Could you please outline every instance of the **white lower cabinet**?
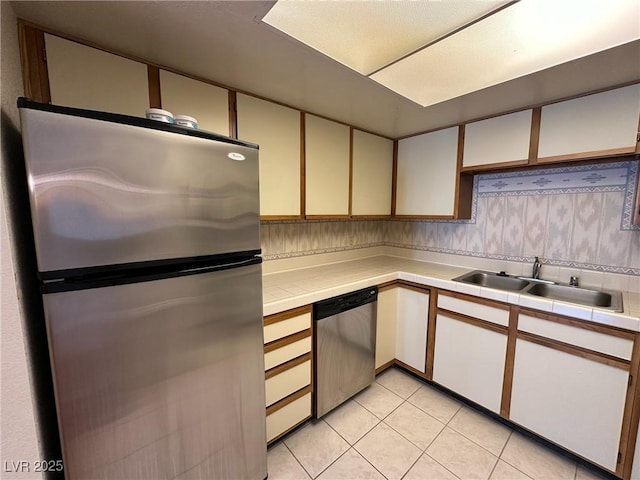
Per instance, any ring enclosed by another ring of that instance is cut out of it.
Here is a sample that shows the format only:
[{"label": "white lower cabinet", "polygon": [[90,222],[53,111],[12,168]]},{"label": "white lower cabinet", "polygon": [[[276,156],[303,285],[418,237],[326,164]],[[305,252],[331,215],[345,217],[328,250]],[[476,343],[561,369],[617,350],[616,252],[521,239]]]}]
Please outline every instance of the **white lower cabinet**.
[{"label": "white lower cabinet", "polygon": [[270,442],[294,426],[308,419],[311,415],[311,393],[308,393],[303,396],[295,400],[276,411],[268,415],[266,419],[266,423],[267,441]]},{"label": "white lower cabinet", "polygon": [[631,480],[640,480],[640,431],[639,429],[638,436],[636,439],[635,449],[633,453],[633,461],[631,475]]},{"label": "white lower cabinet", "polygon": [[267,442],[273,441],[312,416],[312,351],[311,306],[306,306],[269,316],[264,319],[265,404],[266,408]]},{"label": "white lower cabinet", "polygon": [[311,359],[305,362],[287,369],[278,374],[266,379],[265,384],[265,388],[266,406],[269,406],[286,397],[311,384]]},{"label": "white lower cabinet", "polygon": [[395,358],[407,365],[423,373],[426,373],[426,357],[429,304],[429,292],[400,287],[397,293],[398,311],[396,331]]},{"label": "white lower cabinet", "polygon": [[516,343],[510,414],[511,420],[611,471],[616,470],[622,424],[629,374],[627,370],[518,338]]},{"label": "white lower cabinet", "polygon": [[507,335],[455,319],[439,312],[436,320],[434,362],[433,381],[442,385],[495,412],[500,412],[507,342]]},{"label": "white lower cabinet", "polygon": [[377,369],[386,364],[393,361],[396,356],[396,327],[398,312],[398,292],[400,289],[395,287],[379,291],[377,306],[376,333],[375,368]]}]

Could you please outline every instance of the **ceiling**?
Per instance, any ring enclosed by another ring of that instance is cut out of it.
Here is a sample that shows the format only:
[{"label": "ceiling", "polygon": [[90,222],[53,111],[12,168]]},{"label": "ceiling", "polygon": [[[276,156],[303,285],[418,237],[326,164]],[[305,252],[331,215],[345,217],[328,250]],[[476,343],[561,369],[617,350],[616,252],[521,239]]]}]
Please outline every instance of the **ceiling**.
[{"label": "ceiling", "polygon": [[600,89],[640,80],[640,39],[626,44],[427,107],[422,107],[260,21],[272,4],[267,1],[205,1],[103,2],[97,1],[49,2],[17,2],[11,4],[19,17],[43,26],[120,52],[281,102],[302,110],[326,116],[370,131],[396,138]]}]

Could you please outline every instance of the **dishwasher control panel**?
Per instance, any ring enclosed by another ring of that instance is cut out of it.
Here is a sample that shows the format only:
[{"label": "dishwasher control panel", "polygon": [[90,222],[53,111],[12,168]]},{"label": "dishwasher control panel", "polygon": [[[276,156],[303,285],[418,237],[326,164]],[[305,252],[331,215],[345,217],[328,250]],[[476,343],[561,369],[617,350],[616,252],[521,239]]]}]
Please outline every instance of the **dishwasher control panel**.
[{"label": "dishwasher control panel", "polygon": [[363,305],[377,301],[378,291],[378,286],[374,286],[346,294],[334,297],[318,302],[313,305],[314,317],[316,321],[357,307]]}]

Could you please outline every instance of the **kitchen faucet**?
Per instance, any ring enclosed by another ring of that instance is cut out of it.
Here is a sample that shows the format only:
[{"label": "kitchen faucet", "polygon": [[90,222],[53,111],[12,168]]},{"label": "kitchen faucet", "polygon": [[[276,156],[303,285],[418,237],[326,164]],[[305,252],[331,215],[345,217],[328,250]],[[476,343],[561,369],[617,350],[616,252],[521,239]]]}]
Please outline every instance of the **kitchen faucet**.
[{"label": "kitchen faucet", "polygon": [[533,264],[532,277],[534,279],[539,279],[541,266],[541,263],[538,256],[536,256]]}]

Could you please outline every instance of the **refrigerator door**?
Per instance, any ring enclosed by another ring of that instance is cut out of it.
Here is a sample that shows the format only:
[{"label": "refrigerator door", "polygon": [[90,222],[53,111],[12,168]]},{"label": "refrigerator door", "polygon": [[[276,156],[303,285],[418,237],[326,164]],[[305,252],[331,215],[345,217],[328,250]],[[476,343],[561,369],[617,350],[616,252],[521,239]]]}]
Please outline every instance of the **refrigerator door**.
[{"label": "refrigerator door", "polygon": [[60,428],[66,479],[242,479],[261,480],[267,477],[261,275],[261,264],[225,270],[130,284],[43,295]]},{"label": "refrigerator door", "polygon": [[[86,118],[58,112],[74,110],[51,107],[54,111],[20,108],[37,258],[40,272],[51,272],[101,266],[172,259],[181,259],[238,252],[260,251],[259,225],[258,148],[200,137],[93,118]],[[131,117],[101,114],[106,118],[129,119],[143,124],[153,122]],[[53,274],[41,278],[54,278]]]}]

